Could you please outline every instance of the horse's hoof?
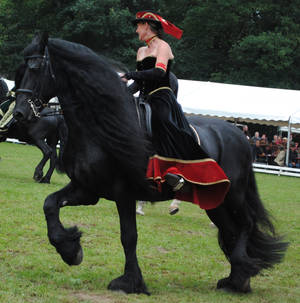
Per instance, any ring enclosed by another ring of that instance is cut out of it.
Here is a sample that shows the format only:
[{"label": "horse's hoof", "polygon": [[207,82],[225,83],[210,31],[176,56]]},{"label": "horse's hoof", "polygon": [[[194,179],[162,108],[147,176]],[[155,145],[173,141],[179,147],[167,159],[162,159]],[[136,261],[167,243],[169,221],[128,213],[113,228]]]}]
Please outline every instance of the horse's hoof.
[{"label": "horse's hoof", "polygon": [[33,177],[33,179],[37,182],[41,182],[39,181],[43,178],[43,174],[37,173],[35,173]]},{"label": "horse's hoof", "polygon": [[250,282],[250,278],[245,279],[243,282],[235,283],[234,284],[230,277],[228,277],[218,281],[217,285],[217,289],[220,289],[227,292],[243,293],[247,293],[251,292]]},{"label": "horse's hoof", "polygon": [[80,265],[82,263],[83,259],[83,251],[81,247],[75,256],[76,257],[67,256],[63,255],[58,251],[62,258],[64,262],[70,266],[76,265]]},{"label": "horse's hoof", "polygon": [[39,183],[50,184],[50,180],[47,178],[43,178],[38,181]]},{"label": "horse's hoof", "polygon": [[129,277],[129,275],[123,275],[111,281],[108,286],[108,289],[112,291],[120,292],[128,294],[133,293],[141,294],[142,293],[149,295],[150,295],[145,284],[143,280],[143,278],[137,279],[132,278],[134,277]]},{"label": "horse's hoof", "polygon": [[81,246],[80,249],[77,254],[72,265],[78,265],[82,263],[83,259],[83,251]]}]

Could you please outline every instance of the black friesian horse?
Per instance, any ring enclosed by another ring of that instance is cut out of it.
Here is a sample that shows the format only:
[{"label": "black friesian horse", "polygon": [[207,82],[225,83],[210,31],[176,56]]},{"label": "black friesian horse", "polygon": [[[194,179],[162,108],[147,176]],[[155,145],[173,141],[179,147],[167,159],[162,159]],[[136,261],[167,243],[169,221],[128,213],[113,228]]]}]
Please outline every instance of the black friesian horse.
[{"label": "black friesian horse", "polygon": [[[63,116],[61,115],[57,115],[55,110],[51,109],[45,109],[41,117],[36,120],[26,122],[26,123],[19,122],[12,124],[5,134],[5,136],[0,138],[0,142],[6,141],[6,138],[11,138],[34,145],[40,149],[43,155],[41,160],[36,167],[34,171],[33,179],[40,183],[50,183],[52,174],[55,168],[59,172],[64,172],[61,156],[63,151],[63,146],[67,136],[66,128]],[[49,159],[50,161],[49,167],[45,175],[43,173],[43,169]],[[60,142],[59,154],[57,155],[57,143]],[[46,116],[42,116],[44,112]]]},{"label": "black friesian horse", "polygon": [[[57,114],[57,110],[45,107],[41,112],[39,117],[34,117],[32,109],[30,115],[33,118],[25,122],[20,121],[12,123],[8,130],[0,133],[0,142],[4,141],[8,138],[18,139],[20,141],[37,146],[41,150],[43,157],[36,167],[34,171],[33,179],[40,183],[50,183],[51,177],[55,168],[56,168],[58,172],[64,172],[64,169],[62,159],[63,148],[67,138],[67,128],[62,114]],[[17,70],[15,82],[15,89],[19,87],[20,83],[25,71],[25,65],[21,65]],[[49,159],[50,159],[49,167],[45,175],[43,173],[43,169]],[[57,145],[59,141],[60,143],[59,155],[57,157]],[[14,98],[11,95],[10,98]]]},{"label": "black friesian horse", "polygon": [[[88,48],[82,45],[58,39],[48,39],[47,34],[37,35],[24,51],[27,69],[22,81],[15,110],[15,117],[21,120],[27,119],[30,109],[27,102],[28,94],[38,95],[46,99],[57,95],[61,103],[69,133],[63,157],[66,171],[71,180],[67,186],[47,197],[43,206],[47,223],[49,241],[68,265],[79,265],[83,257],[80,241],[81,234],[76,227],[65,228],[59,218],[60,208],[65,206],[88,205],[97,203],[100,197],[115,201],[120,219],[121,238],[126,260],[124,274],[110,282],[108,288],[112,290],[121,290],[127,293],[148,293],[136,256],[137,235],[135,205],[136,200],[159,201],[173,198],[174,194],[167,184],[160,193],[152,190],[145,179],[145,172],[148,160],[147,142],[143,133],[138,124],[132,98],[127,92],[119,77],[107,63]],[[259,198],[252,166],[251,148],[242,132],[228,123],[220,120],[194,117],[190,121],[196,127],[204,147],[212,158],[218,162],[231,181],[231,187],[223,203],[218,207],[207,211],[207,215],[218,228],[220,245],[231,266],[230,276],[218,281],[217,287],[238,292],[250,292],[250,278],[258,274],[262,269],[271,267],[282,260],[287,246],[276,234],[267,212]]]}]

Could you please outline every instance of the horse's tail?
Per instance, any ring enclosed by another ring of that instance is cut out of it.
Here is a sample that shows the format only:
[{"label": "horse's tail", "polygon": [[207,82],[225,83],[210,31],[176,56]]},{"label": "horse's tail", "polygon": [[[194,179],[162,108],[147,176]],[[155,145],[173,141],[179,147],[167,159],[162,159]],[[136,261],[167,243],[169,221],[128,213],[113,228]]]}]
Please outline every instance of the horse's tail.
[{"label": "horse's tail", "polygon": [[67,141],[68,135],[68,129],[64,119],[63,116],[60,116],[59,119],[58,127],[58,131],[59,143],[60,145],[58,157],[56,163],[56,168],[57,172],[61,173],[65,173],[65,167],[63,161],[63,155],[65,146]]},{"label": "horse's tail", "polygon": [[288,243],[283,241],[283,237],[277,235],[269,214],[263,205],[259,196],[254,174],[252,168],[249,177],[249,184],[246,196],[246,202],[249,215],[250,214],[253,224],[247,243],[247,252],[249,257],[257,262],[256,266],[261,269],[270,268],[274,265],[281,262],[288,247]]}]

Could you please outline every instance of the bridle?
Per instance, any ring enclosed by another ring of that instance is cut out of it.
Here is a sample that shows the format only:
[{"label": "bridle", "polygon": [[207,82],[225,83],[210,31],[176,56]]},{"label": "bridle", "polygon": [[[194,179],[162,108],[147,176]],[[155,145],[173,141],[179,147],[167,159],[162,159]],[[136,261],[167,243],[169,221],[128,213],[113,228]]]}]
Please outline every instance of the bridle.
[{"label": "bridle", "polygon": [[25,56],[25,61],[28,68],[32,70],[38,70],[43,69],[41,77],[41,86],[39,91],[28,89],[20,88],[16,90],[16,94],[29,94],[30,98],[26,99],[30,106],[35,117],[40,118],[40,112],[45,106],[41,98],[41,94],[45,83],[47,74],[49,74],[54,81],[56,79],[53,70],[48,49],[48,46],[46,46],[43,55],[37,55]]}]

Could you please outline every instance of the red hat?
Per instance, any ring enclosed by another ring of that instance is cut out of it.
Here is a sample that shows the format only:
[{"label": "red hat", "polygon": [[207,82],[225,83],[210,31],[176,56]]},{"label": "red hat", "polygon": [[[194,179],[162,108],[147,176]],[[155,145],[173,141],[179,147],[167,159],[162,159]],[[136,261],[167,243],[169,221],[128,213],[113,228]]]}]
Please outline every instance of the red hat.
[{"label": "red hat", "polygon": [[141,11],[136,14],[136,18],[133,22],[133,24],[136,24],[141,21],[148,22],[146,21],[151,21],[160,24],[166,34],[169,34],[178,39],[182,39],[181,38],[183,31],[170,22],[166,20],[157,14],[152,12],[146,11]]}]

